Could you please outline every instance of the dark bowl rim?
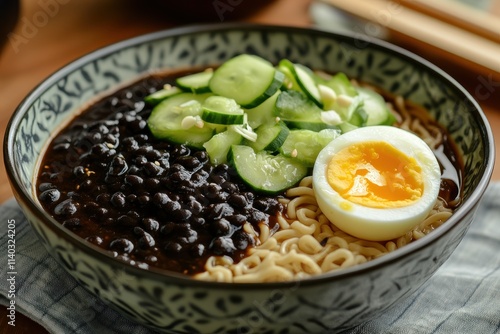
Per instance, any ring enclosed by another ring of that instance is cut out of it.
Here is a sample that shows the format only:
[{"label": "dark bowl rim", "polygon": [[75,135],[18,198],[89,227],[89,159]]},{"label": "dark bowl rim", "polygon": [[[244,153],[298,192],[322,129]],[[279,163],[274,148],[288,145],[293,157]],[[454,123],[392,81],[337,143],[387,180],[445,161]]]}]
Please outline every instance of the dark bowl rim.
[{"label": "dark bowl rim", "polygon": [[486,140],[484,151],[486,160],[485,171],[476,188],[449,220],[430,234],[380,258],[349,268],[322,274],[301,280],[286,282],[252,283],[231,283],[204,281],[166,270],[157,268],[142,269],[125,263],[111,256],[107,251],[87,242],[75,234],[71,233],[42,210],[31,193],[27,193],[18,183],[18,177],[14,166],[9,162],[13,161],[13,140],[15,132],[23,114],[43,92],[61,78],[90,62],[125,49],[167,38],[184,35],[192,35],[209,32],[214,33],[234,30],[243,31],[259,31],[282,32],[306,34],[353,42],[360,39],[359,34],[327,31],[309,27],[302,27],[248,23],[232,23],[227,23],[190,25],[158,31],[123,40],[92,51],[58,69],[33,88],[15,110],[9,121],[4,137],[4,162],[7,174],[17,200],[23,203],[46,225],[59,235],[64,237],[80,250],[105,263],[119,267],[124,271],[157,280],[184,285],[225,289],[269,289],[293,287],[298,285],[307,286],[326,283],[365,273],[398,261],[435,242],[452,229],[479,203],[490,181],[494,165],[494,143],[492,131],[484,112],[477,102],[455,79],[433,64],[414,53],[385,41],[370,37],[363,37],[363,43],[368,47],[382,50],[403,58],[414,65],[434,74],[447,83],[477,110],[478,123],[482,125],[482,133]]}]

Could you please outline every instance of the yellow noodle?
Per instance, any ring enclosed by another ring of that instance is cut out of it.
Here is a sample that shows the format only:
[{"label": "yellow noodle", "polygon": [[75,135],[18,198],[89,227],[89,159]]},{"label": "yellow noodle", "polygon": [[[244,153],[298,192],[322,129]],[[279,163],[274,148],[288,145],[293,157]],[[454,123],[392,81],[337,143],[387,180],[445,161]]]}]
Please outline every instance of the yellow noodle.
[{"label": "yellow noodle", "polygon": [[312,235],[308,235],[306,234],[298,238],[298,248],[303,252],[307,254],[315,254],[320,252],[323,248],[323,247]]}]

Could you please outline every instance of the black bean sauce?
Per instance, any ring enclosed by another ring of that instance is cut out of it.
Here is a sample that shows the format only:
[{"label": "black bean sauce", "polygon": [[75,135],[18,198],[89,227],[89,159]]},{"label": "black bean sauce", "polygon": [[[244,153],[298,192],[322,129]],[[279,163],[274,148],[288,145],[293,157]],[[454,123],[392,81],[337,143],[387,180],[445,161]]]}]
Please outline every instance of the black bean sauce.
[{"label": "black bean sauce", "polygon": [[276,225],[275,216],[283,208],[276,197],[264,197],[251,192],[239,179],[233,169],[224,164],[217,166],[211,165],[205,152],[155,139],[149,132],[146,121],[152,108],[143,102],[144,97],[172,81],[174,76],[161,77],[148,77],[103,99],[86,109],[58,134],[50,144],[43,159],[37,181],[37,195],[44,208],[67,228],[88,241],[113,252],[115,256],[127,262],[140,266],[150,265],[191,275],[202,271],[206,259],[212,255],[227,255],[236,262],[244,256],[247,249],[255,244],[255,239],[241,228],[245,222],[250,222],[258,231],[258,224],[262,222],[269,225],[272,230]]}]

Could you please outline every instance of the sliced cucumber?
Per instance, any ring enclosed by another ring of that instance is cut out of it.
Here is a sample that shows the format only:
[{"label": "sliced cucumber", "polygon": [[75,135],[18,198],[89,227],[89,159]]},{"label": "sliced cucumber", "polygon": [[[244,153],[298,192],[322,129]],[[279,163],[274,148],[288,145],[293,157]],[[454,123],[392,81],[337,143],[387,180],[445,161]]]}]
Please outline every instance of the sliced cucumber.
[{"label": "sliced cucumber", "polygon": [[273,155],[267,152],[263,151],[255,153],[251,147],[243,145],[232,145],[228,154],[228,161],[236,170],[238,174],[245,183],[253,189],[257,191],[269,194],[276,194],[281,192],[298,183],[308,172],[308,168],[295,159],[290,158],[280,155]]},{"label": "sliced cucumber", "polygon": [[343,94],[352,97],[358,95],[358,92],[349,79],[343,72],[338,72],[329,79],[324,81],[322,84],[327,86],[333,89],[336,94],[339,95]]},{"label": "sliced cucumber", "polygon": [[162,89],[157,91],[145,97],[144,100],[149,104],[154,106],[158,104],[162,101],[172,96],[182,93],[183,91],[179,88],[175,86],[165,85],[166,86]]},{"label": "sliced cucumber", "polygon": [[161,139],[166,139],[179,144],[183,144],[197,148],[202,148],[204,143],[212,137],[214,129],[201,121],[202,108],[201,105],[204,100],[212,94],[202,94],[182,93],[173,96],[164,100],[154,107],[152,112],[148,120],[148,126],[154,137]]},{"label": "sliced cucumber", "polygon": [[368,115],[365,110],[363,104],[360,104],[357,108],[353,108],[353,112],[352,112],[348,121],[350,123],[353,125],[360,127],[365,126],[367,125]]},{"label": "sliced cucumber", "polygon": [[277,91],[275,94],[257,106],[253,108],[244,110],[246,111],[248,124],[254,129],[265,123],[271,122],[275,120],[276,116],[274,116],[274,110],[277,99],[281,91]]},{"label": "sliced cucumber", "polygon": [[237,103],[233,99],[221,96],[210,96],[203,102],[202,107],[203,111],[201,117],[205,121],[210,123],[219,124],[229,125],[234,124],[243,124],[245,116],[243,111]]},{"label": "sliced cucumber", "polygon": [[209,140],[203,144],[203,146],[208,154],[210,159],[211,163],[216,165],[228,162],[227,161],[227,157],[230,147],[233,145],[239,144],[242,140],[242,136],[238,133],[230,129],[222,132],[215,135]]},{"label": "sliced cucumber", "polygon": [[291,128],[295,128],[308,129],[314,131],[319,131],[326,128],[330,128],[335,127],[322,122],[321,115],[322,110],[315,103],[309,99],[303,93],[292,90],[284,91],[278,96],[275,107],[274,114],[286,123]]},{"label": "sliced cucumber", "polygon": [[270,62],[254,55],[242,54],[227,61],[215,70],[209,84],[211,91],[218,95],[234,99],[238,104],[245,108],[252,108],[258,105],[274,94],[282,85],[284,78],[284,74],[276,70]]},{"label": "sliced cucumber", "polygon": [[265,150],[267,151],[274,152],[278,150],[282,145],[285,141],[289,133],[289,130],[285,123],[281,121],[275,122],[266,123],[262,125],[256,129],[257,138],[255,142],[247,142],[246,144],[251,147],[257,152]]},{"label": "sliced cucumber", "polygon": [[212,78],[213,72],[212,70],[205,70],[205,71],[192,74],[181,77],[176,79],[176,83],[182,90],[200,94],[201,93],[205,93],[210,92],[209,83],[210,79]]},{"label": "sliced cucumber", "polygon": [[313,166],[320,151],[329,143],[341,134],[339,130],[335,129],[325,129],[318,132],[307,130],[291,130],[287,138],[281,147],[280,152],[285,156],[297,159],[306,166],[311,167]]},{"label": "sliced cucumber", "polygon": [[384,99],[381,95],[374,91],[374,90],[362,87],[358,87],[357,89],[360,95],[363,100],[363,109],[367,115],[366,126],[379,125],[393,125],[396,120],[395,117],[388,108]]},{"label": "sliced cucumber", "polygon": [[302,92],[304,92],[318,107],[322,108],[323,104],[313,71],[304,65],[292,63],[292,62],[286,59],[280,61],[279,65],[284,68],[287,68],[293,76],[294,80],[300,88]]}]

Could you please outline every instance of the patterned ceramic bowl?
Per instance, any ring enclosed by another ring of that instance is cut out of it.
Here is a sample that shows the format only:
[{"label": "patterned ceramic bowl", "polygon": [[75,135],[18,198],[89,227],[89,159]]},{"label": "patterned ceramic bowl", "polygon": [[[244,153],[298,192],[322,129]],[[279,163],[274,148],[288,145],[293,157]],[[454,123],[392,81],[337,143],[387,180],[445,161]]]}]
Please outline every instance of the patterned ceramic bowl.
[{"label": "patterned ceramic bowl", "polygon": [[[42,83],[26,98],[15,112],[8,129],[5,148],[6,166],[16,197],[34,229],[52,256],[89,291],[135,321],[169,333],[311,333],[343,330],[372,319],[415,291],[446,261],[467,231],[482,195],[490,179],[494,160],[492,132],[481,109],[471,96],[450,77],[429,63],[399,48],[380,42],[307,29],[229,24],[189,27],[155,33],[125,41],[94,52],[61,69]],[[296,282],[256,284],[235,284],[204,282],[155,270],[145,270],[123,264],[102,250],[68,232],[44,212],[33,193],[33,182],[40,154],[52,133],[74,115],[76,110],[99,94],[148,72],[162,69],[218,64],[239,53],[253,53],[275,62],[282,58],[288,58],[317,69],[339,71],[379,86],[425,106],[436,119],[448,129],[464,159],[465,171],[463,204],[447,222],[431,234],[383,257],[355,267]]]}]

